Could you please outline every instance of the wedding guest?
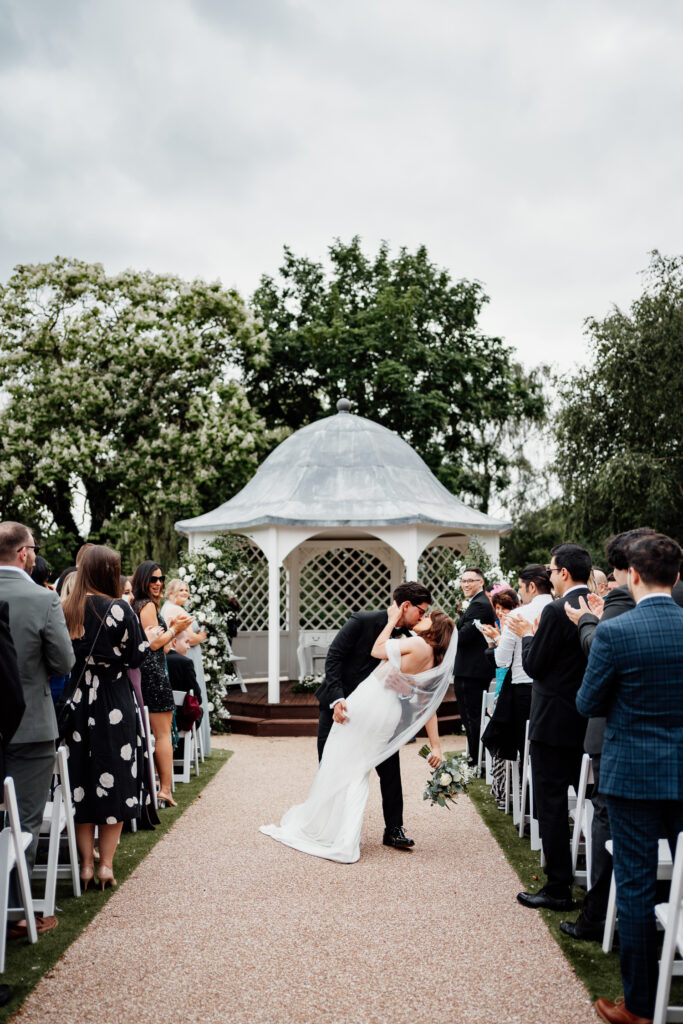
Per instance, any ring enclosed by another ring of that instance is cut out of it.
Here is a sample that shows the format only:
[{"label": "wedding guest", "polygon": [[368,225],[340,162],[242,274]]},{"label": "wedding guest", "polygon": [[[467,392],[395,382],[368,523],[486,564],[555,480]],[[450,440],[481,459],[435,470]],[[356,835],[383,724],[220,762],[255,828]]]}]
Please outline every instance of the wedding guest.
[{"label": "wedding guest", "polygon": [[608,592],[616,588],[618,584],[615,579],[614,573],[612,572],[608,574],[607,579]]},{"label": "wedding guest", "polygon": [[60,598],[62,597],[63,589],[65,582],[69,576],[77,571],[77,566],[74,565],[64,569],[58,578],[55,585],[55,589]]},{"label": "wedding guest", "polygon": [[655,913],[659,835],[667,837],[673,858],[678,833],[683,830],[683,780],[680,752],[683,747],[683,610],[672,601],[671,590],[677,578],[682,548],[663,534],[643,536],[628,546],[629,587],[637,606],[633,610],[600,625],[595,633],[583,682],[576,696],[577,711],[586,716],[606,716],[600,787],[607,801],[612,834],[624,1003],[599,998],[595,1008],[606,1024],[644,1024],[653,1020],[658,974],[658,957]]},{"label": "wedding guest", "polygon": [[[189,646],[192,630],[184,630],[176,635],[167,656],[167,664],[170,682],[174,691],[191,692],[197,700],[201,709],[199,718],[195,719],[198,730],[201,726],[206,705],[202,698],[201,691],[198,686],[193,663],[188,656],[190,648]],[[180,729],[191,727],[191,721],[183,725],[179,725]],[[185,742],[181,737],[180,743]],[[182,713],[178,718],[182,720]]]},{"label": "wedding guest", "polygon": [[608,584],[607,577],[603,570],[597,567],[593,567],[592,574],[595,587],[595,592],[598,596],[603,597],[608,593]]},{"label": "wedding guest", "polygon": [[460,582],[468,605],[458,620],[458,641],[454,672],[454,688],[462,721],[466,730],[471,766],[476,764],[479,746],[482,694],[488,689],[492,676],[491,667],[486,656],[487,640],[475,623],[494,625],[495,614],[490,600],[484,591],[484,578],[480,568],[471,566],[464,570]]},{"label": "wedding guest", "polygon": [[73,796],[81,879],[86,890],[94,875],[94,831],[98,829],[98,880],[103,890],[107,884],[116,887],[113,862],[123,823],[138,817],[149,794],[146,788],[146,752],[142,737],[142,725],[126,670],[140,666],[149,647],[139,621],[127,602],[120,599],[120,558],[116,552],[106,546],[90,545],[81,558],[75,587],[64,603],[64,613],[76,656],[76,687],[68,702],[69,714],[64,739],[69,751],[69,767]]},{"label": "wedding guest", "polygon": [[150,725],[155,738],[154,757],[160,784],[157,800],[171,806],[177,806],[171,794],[173,758],[172,733],[173,712],[175,707],[172,690],[167,674],[165,651],[178,632],[190,626],[192,619],[183,612],[176,619],[175,625],[169,628],[159,611],[165,578],[159,565],[152,561],[145,561],[138,566],[132,579],[133,597],[132,608],[139,617],[150,645],[140,666],[142,695],[149,712]]},{"label": "wedding guest", "polygon": [[[530,564],[520,571],[518,577],[519,599],[521,603],[514,616],[506,618],[495,649],[495,663],[498,668],[504,670],[511,669],[512,703],[511,730],[514,736],[514,744],[519,756],[523,754],[526,730],[526,723],[529,718],[531,703],[532,680],[525,671],[522,662],[522,640],[513,630],[511,625],[513,617],[520,617],[532,625],[540,616],[546,605],[552,603],[548,573],[544,566],[539,564]],[[491,627],[485,627],[487,637],[491,635]]]},{"label": "wedding guest", "polygon": [[50,589],[55,589],[49,585],[49,581],[51,573],[50,567],[45,559],[40,556],[36,556],[35,562],[30,576],[37,585]]},{"label": "wedding guest", "polygon": [[[191,629],[187,632],[189,647],[187,654],[193,665],[198,689],[197,695],[201,697],[201,703],[205,709],[208,703],[208,699],[201,648],[201,644],[207,639],[207,631],[201,628],[196,618],[192,623]],[[162,615],[169,626],[174,625],[178,615],[183,612],[183,606],[190,596],[189,585],[178,577],[169,581],[166,588],[166,600],[161,610]],[[210,755],[211,749],[211,734],[209,716],[205,715],[201,723],[202,737],[205,752]]]},{"label": "wedding guest", "polygon": [[121,598],[131,604],[133,599],[133,594],[131,577],[123,575],[122,574],[120,579],[121,587]]},{"label": "wedding guest", "polygon": [[[7,521],[0,524],[0,599],[8,604],[9,628],[16,651],[21,683],[26,709],[16,730],[5,750],[5,772],[14,778],[22,830],[34,836],[26,855],[30,873],[35,862],[39,835],[54,768],[57,721],[48,683],[49,675],[63,675],[72,667],[74,656],[59,598],[53,591],[34,585],[30,575],[38,549],[31,531],[22,524]],[[38,932],[46,931],[58,925],[55,916],[37,919]],[[10,897],[13,906],[21,905],[18,887],[13,876]],[[12,935],[26,935],[25,921],[12,927]]]},{"label": "wedding guest", "polygon": [[575,709],[575,697],[582,680],[586,662],[575,628],[566,615],[564,605],[568,602],[576,608],[580,597],[586,598],[589,593],[587,582],[591,569],[590,553],[577,544],[566,543],[552,549],[550,575],[557,599],[544,607],[535,636],[531,623],[522,618],[512,620],[511,627],[522,638],[522,663],[525,673],[533,679],[529,727],[534,798],[546,862],[547,882],[537,893],[520,892],[517,898],[522,905],[532,908],[546,907],[555,910],[573,909],[572,891],[573,875],[570,846],[568,799],[568,786],[578,787],[586,721]]},{"label": "wedding guest", "polygon": [[[598,941],[603,935],[613,868],[611,857],[604,844],[612,838],[605,796],[600,790],[601,758],[604,738],[605,716],[589,718],[583,747],[591,757],[594,780],[591,801],[594,813],[591,828],[591,837],[593,854],[591,886],[586,895],[581,912],[575,922],[562,921],[560,927],[563,932],[578,940]],[[632,610],[636,606],[628,587],[628,545],[639,538],[654,533],[650,528],[641,528],[619,534],[606,543],[606,556],[613,569],[617,587],[608,593],[603,602],[595,596],[589,596],[588,603],[580,598],[578,608],[564,606],[568,617],[578,627],[580,643],[587,659],[599,624]]]},{"label": "wedding guest", "polygon": [[26,705],[21,684],[16,651],[9,627],[9,603],[3,600],[0,604],[0,779],[5,779],[4,752],[21,722]]}]

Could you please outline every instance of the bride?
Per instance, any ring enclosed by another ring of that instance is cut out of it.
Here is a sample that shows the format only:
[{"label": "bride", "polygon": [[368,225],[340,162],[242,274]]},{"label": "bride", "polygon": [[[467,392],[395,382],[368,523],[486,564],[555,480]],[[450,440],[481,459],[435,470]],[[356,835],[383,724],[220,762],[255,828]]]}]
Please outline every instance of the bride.
[{"label": "bride", "polygon": [[376,640],[371,654],[382,661],[347,698],[345,721],[334,724],[325,745],[322,759],[307,800],[288,809],[279,825],[262,826],[260,831],[286,845],[312,855],[344,863],[353,863],[359,859],[362,822],[369,790],[369,776],[372,768],[389,757],[417,733],[422,726],[426,727],[432,751],[429,761],[436,768],[441,760],[436,713],[451,679],[457,643],[457,631],[452,620],[442,612],[436,610],[414,625],[415,635],[394,639],[389,638],[402,612],[395,602],[388,611],[388,622]]}]

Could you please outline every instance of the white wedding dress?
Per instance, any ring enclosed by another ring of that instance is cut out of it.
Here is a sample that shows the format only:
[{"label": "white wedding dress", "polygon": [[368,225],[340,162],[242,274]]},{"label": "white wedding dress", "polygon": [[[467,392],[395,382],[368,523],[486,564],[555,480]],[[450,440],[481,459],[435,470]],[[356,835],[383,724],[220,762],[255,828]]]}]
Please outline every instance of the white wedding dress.
[{"label": "white wedding dress", "polygon": [[[261,826],[260,831],[286,845],[308,854],[344,863],[353,863],[359,859],[361,830],[369,789],[369,776],[372,769],[390,756],[419,730],[439,706],[450,682],[457,643],[457,629],[453,637],[443,662],[434,668],[412,676],[401,674],[400,640],[388,640],[386,646],[388,660],[381,663],[346,699],[348,717],[344,724],[334,723],[325,745],[322,759],[307,800],[290,808],[282,818],[280,825]],[[400,695],[395,685],[408,692]]]}]

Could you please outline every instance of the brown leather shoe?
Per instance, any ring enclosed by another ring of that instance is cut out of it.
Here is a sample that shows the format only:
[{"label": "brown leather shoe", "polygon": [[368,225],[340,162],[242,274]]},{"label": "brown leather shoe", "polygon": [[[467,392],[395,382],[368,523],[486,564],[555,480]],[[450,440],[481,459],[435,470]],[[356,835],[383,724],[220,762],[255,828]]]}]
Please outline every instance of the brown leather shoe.
[{"label": "brown leather shoe", "polygon": [[604,998],[600,998],[595,1004],[595,1008],[600,1018],[607,1024],[653,1024],[652,1019],[639,1017],[633,1014],[627,1009],[622,998],[614,1002]]},{"label": "brown leather shoe", "polygon": [[[45,917],[35,916],[37,934],[41,934],[50,931],[57,927],[58,923],[58,919],[54,916]],[[17,923],[8,927],[7,934],[7,939],[17,939],[27,937],[28,933],[27,925]]]}]

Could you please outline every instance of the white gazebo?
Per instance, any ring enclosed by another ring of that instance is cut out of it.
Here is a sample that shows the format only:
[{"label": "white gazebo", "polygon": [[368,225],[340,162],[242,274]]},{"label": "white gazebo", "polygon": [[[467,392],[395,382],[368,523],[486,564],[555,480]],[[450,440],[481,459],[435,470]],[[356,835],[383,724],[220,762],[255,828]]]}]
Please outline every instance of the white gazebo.
[{"label": "white gazebo", "polygon": [[268,675],[268,702],[279,703],[281,674],[290,679],[299,675],[297,651],[307,640],[326,642],[354,610],[386,606],[392,589],[403,579],[417,579],[429,586],[437,602],[444,591],[441,567],[456,554],[465,553],[470,539],[476,536],[495,560],[498,556],[499,538],[513,526],[472,509],[449,492],[436,478],[419,455],[394,432],[370,420],[350,413],[350,403],[344,398],[337,403],[338,413],[306,426],[287,438],[268,456],[249,483],[233,498],[209,513],[176,523],[176,529],[188,537],[190,552],[227,530],[246,538],[252,570],[239,594],[241,628],[234,651],[246,657],[249,675]]}]

